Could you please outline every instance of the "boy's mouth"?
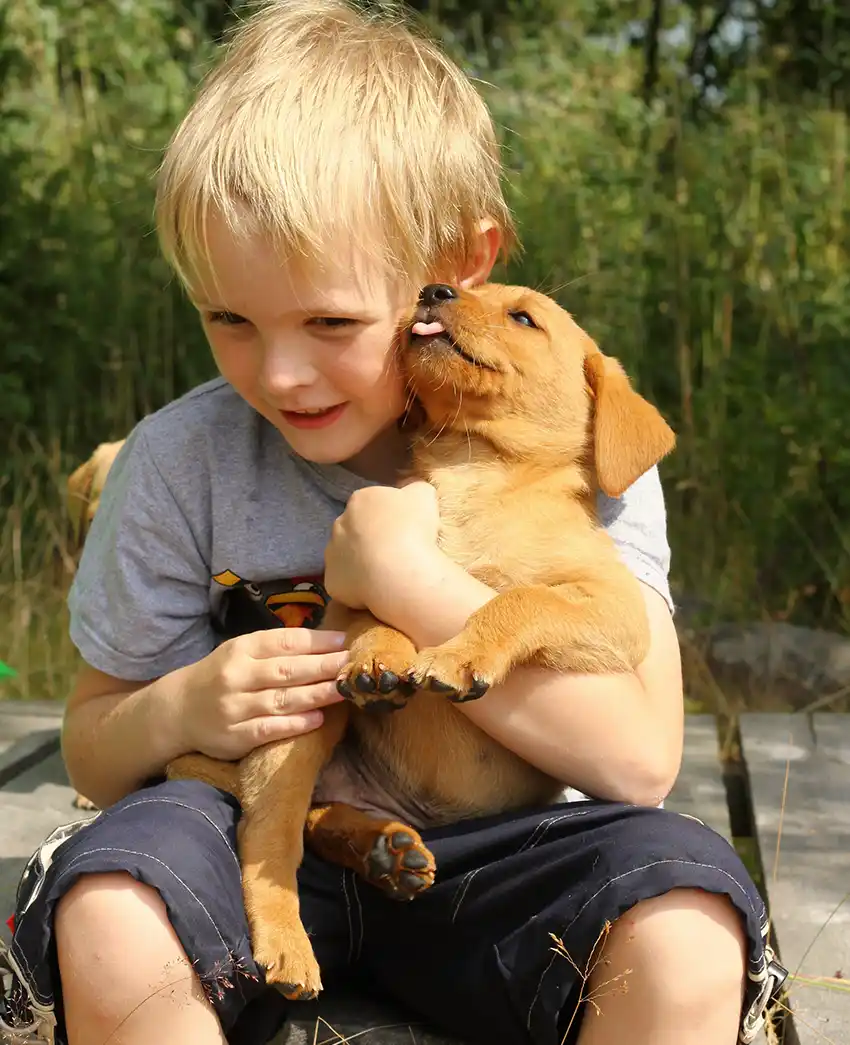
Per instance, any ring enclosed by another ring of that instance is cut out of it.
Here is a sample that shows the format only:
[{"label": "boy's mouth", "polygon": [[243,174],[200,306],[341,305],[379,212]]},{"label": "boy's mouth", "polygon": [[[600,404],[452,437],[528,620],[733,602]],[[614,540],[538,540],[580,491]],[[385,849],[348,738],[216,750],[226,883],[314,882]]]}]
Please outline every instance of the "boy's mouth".
[{"label": "boy's mouth", "polygon": [[293,411],[281,410],[280,412],[286,422],[291,426],[302,429],[314,429],[327,427],[332,424],[342,415],[348,404],[342,403],[331,407],[309,410]]}]

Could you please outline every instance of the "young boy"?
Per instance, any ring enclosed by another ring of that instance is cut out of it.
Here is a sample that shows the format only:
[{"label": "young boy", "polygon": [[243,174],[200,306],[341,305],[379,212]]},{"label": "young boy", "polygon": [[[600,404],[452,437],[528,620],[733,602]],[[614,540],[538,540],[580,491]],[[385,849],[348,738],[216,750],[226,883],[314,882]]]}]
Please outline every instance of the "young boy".
[{"label": "young boy", "polygon": [[[346,656],[341,636],[315,630],[329,595],[364,605],[423,645],[446,640],[494,593],[443,557],[437,546],[438,510],[429,486],[393,487],[408,450],[400,424],[406,400],[390,351],[396,324],[425,282],[482,283],[512,236],[491,120],[473,87],[445,56],[397,22],[361,14],[340,0],[308,0],[267,5],[242,27],[168,147],[158,189],[158,220],[163,245],[199,311],[221,375],[138,424],[113,467],[70,597],[72,635],[86,663],[68,704],[62,745],[73,785],[106,809],[89,826],[59,833],[34,856],[21,884],[11,960],[18,1020],[35,1020],[30,1040],[109,1045],[267,1041],[284,1002],[266,989],[251,954],[236,857],[237,803],[199,782],[157,783],[168,761],[190,750],[236,760],[256,745],[316,728]],[[460,712],[507,746],[575,788],[558,807],[454,825],[425,834],[440,869],[435,887],[409,905],[395,903],[341,869],[306,855],[301,873],[302,911],[326,980],[357,973],[451,1033],[494,1044],[728,1045],[751,1040],[782,974],[765,945],[766,917],[757,892],[731,847],[698,821],[657,808],[675,779],[682,751],[682,700],[679,655],[672,621],[663,497],[654,469],[616,501],[600,499],[602,520],[644,588],[653,637],[651,652],[635,675],[572,678],[528,668]]]}]

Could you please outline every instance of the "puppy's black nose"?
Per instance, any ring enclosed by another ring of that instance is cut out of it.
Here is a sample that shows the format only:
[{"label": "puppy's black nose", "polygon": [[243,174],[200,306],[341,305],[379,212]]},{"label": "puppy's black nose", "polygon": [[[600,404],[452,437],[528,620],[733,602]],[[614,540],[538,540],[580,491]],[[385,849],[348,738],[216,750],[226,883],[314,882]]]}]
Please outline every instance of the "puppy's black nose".
[{"label": "puppy's black nose", "polygon": [[420,302],[424,305],[433,307],[455,299],[459,296],[456,290],[450,285],[437,283],[426,285],[422,290],[419,298]]}]

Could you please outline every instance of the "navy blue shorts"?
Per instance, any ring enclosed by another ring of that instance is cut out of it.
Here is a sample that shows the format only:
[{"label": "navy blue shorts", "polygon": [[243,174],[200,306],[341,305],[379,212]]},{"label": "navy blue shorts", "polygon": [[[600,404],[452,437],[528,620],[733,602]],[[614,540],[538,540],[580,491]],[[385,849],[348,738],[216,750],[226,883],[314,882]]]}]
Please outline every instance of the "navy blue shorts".
[{"label": "navy blue shorts", "polygon": [[[763,901],[735,852],[724,839],[693,818],[667,811],[592,801],[561,805],[523,814],[467,821],[423,835],[436,858],[439,875],[433,887],[409,904],[396,903],[350,873],[307,854],[300,873],[301,914],[313,942],[326,985],[355,971],[423,1018],[457,1036],[494,1045],[559,1045],[578,1003],[580,984],[571,963],[555,954],[550,934],[562,941],[578,968],[584,968],[604,927],[640,901],[680,888],[697,888],[728,897],[740,915],[749,941],[749,974],[740,1040],[752,1040],[765,1008],[784,976],[766,945],[767,920]],[[20,885],[14,936],[6,961],[13,971],[12,1011],[6,1022],[41,1022],[43,1041],[53,1023],[56,1045],[65,1043],[52,923],[57,901],[83,874],[122,870],[159,891],[184,949],[219,1016],[229,1042],[256,1045],[269,1040],[285,1016],[283,999],[264,985],[262,971],[253,963],[235,850],[239,807],[234,798],[197,781],[180,781],[155,785],[125,798],[83,826],[56,833],[30,860]],[[695,940],[692,961],[682,956],[687,975],[699,975],[699,940]],[[404,941],[415,941],[415,960],[404,960]],[[572,1019],[571,1042],[581,1019]]]}]

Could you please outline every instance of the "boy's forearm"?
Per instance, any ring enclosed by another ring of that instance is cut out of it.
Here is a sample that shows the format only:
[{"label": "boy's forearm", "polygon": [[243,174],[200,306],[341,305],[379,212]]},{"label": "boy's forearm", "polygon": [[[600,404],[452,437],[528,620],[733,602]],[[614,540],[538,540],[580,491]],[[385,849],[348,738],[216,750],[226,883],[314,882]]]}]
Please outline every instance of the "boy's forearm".
[{"label": "boy's forearm", "polygon": [[129,693],[93,697],[75,706],[69,702],[62,729],[62,751],[72,786],[100,807],[104,808],[140,787],[150,778],[161,774],[168,762],[185,752],[180,737],[175,709],[179,681],[173,673]]},{"label": "boy's forearm", "polygon": [[[640,672],[617,675],[565,675],[541,668],[522,667],[481,699],[457,705],[467,717],[496,740],[547,773],[594,797],[654,806],[666,796],[675,781],[681,755],[681,736],[669,713],[670,695],[648,692]],[[394,592],[392,606],[372,605],[372,612],[411,637],[418,647],[437,645],[459,633],[469,616],[497,594],[448,560],[437,560],[408,584],[402,599]]]}]

